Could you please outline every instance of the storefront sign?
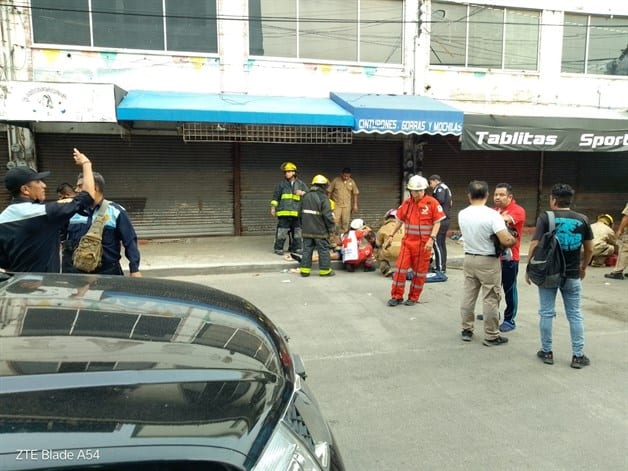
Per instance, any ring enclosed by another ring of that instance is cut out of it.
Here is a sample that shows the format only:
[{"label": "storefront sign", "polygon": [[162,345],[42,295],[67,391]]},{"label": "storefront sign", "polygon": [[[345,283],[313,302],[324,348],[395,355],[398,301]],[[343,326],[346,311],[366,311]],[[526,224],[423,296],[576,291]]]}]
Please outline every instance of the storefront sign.
[{"label": "storefront sign", "polygon": [[117,123],[116,104],[121,98],[121,90],[110,84],[95,84],[9,81],[0,87],[0,121],[11,122],[102,122]]},{"label": "storefront sign", "polygon": [[[592,119],[570,118],[481,116],[466,116],[461,145],[462,150],[497,150],[585,152],[602,151],[619,152],[628,151],[628,119]],[[533,126],[532,121],[537,122]]]}]

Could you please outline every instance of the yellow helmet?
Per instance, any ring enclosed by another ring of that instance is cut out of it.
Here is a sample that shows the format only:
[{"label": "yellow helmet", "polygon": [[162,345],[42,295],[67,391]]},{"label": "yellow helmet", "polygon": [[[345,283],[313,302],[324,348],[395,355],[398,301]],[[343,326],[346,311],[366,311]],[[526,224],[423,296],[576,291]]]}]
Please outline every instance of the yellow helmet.
[{"label": "yellow helmet", "polygon": [[612,227],[614,223],[614,221],[611,215],[609,214],[600,214],[597,216],[597,220],[602,222]]},{"label": "yellow helmet", "polygon": [[313,185],[328,185],[329,183],[328,179],[324,176],[319,174],[319,175],[314,176],[311,183]]},{"label": "yellow helmet", "polygon": [[280,169],[284,172],[291,171],[295,171],[297,170],[297,166],[293,163],[291,162],[283,162],[280,167]]}]

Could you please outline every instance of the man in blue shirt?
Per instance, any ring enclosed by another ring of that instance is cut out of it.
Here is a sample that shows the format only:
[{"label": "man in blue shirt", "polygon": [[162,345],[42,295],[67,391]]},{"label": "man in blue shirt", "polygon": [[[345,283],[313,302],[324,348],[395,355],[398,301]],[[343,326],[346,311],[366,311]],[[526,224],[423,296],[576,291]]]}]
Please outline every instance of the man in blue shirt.
[{"label": "man in blue shirt", "polygon": [[[102,245],[103,251],[101,265],[93,272],[98,274],[119,275],[124,275],[120,262],[121,256],[121,246],[125,247],[125,255],[129,262],[129,272],[131,277],[142,277],[140,270],[139,272],[140,258],[136,232],[124,207],[110,200],[106,209],[105,222],[102,237]],[[94,172],[95,191],[94,204],[89,208],[76,214],[70,219],[67,230],[67,238],[63,250],[63,272],[75,273],[79,271],[72,265],[72,254],[77,247],[81,238],[88,232],[104,200],[105,180],[101,174]],[[79,175],[75,190],[80,191],[85,183],[84,175]]]},{"label": "man in blue shirt", "polygon": [[94,196],[94,184],[91,161],[75,147],[73,154],[74,162],[81,167],[84,175],[83,190],[74,197],[58,201],[46,202],[46,184],[43,180],[50,175],[50,172],[38,172],[28,167],[21,166],[10,169],[5,177],[5,185],[12,197],[10,204],[0,215],[0,267],[7,271],[20,272],[60,272],[59,248],[61,231],[74,214],[91,206]]}]

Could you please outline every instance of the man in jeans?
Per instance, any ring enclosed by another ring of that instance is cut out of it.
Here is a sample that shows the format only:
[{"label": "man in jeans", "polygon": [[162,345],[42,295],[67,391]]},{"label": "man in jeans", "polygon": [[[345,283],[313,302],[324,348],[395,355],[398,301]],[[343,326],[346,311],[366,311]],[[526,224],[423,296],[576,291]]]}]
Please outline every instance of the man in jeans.
[{"label": "man in jeans", "polygon": [[[560,288],[548,288],[538,287],[539,297],[539,323],[541,342],[541,348],[536,355],[546,364],[554,364],[552,340],[552,329],[553,319],[556,315],[555,306],[557,292],[560,290],[570,328],[572,351],[571,367],[579,369],[590,364],[590,360],[584,353],[584,329],[581,308],[581,281],[584,277],[593,252],[593,234],[587,217],[570,209],[575,191],[568,184],[558,183],[553,186],[550,195],[550,209],[555,213],[556,234],[564,255],[566,267],[566,278]],[[550,229],[547,214],[545,211],[537,220],[536,229],[527,254],[531,259],[542,235]],[[526,274],[526,282],[530,285],[530,280]]]},{"label": "man in jeans", "polygon": [[515,320],[518,308],[517,276],[519,270],[521,238],[526,217],[525,209],[516,203],[511,185],[507,183],[498,183],[496,186],[493,199],[494,203],[494,208],[504,220],[505,224],[516,231],[516,244],[512,247],[510,257],[500,256],[502,276],[502,286],[506,304],[503,321],[500,327],[500,332],[509,332],[516,328]]}]

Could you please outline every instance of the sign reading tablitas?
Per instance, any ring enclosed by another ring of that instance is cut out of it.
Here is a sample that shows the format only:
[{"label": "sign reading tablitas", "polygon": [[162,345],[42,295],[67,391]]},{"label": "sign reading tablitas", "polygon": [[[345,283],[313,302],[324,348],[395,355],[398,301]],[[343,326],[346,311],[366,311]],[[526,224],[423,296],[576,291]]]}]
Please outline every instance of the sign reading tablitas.
[{"label": "sign reading tablitas", "polygon": [[[628,119],[603,120],[572,118],[559,118],[541,117],[537,118],[495,117],[486,116],[469,119],[465,115],[465,123],[463,131],[461,146],[462,150],[493,150],[538,151],[587,152],[615,152],[628,151]],[[478,123],[479,120],[493,120],[495,123]],[[530,125],[532,118],[537,120],[535,127]]]}]

